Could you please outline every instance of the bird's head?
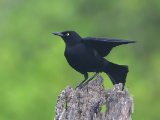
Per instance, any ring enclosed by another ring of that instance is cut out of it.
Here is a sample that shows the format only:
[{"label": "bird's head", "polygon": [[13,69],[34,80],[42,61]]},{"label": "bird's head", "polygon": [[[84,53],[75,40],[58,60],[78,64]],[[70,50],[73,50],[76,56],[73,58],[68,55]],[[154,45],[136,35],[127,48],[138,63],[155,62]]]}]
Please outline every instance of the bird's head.
[{"label": "bird's head", "polygon": [[72,45],[77,43],[81,41],[81,38],[79,34],[74,31],[65,31],[63,32],[57,32],[51,33],[58,36],[59,36],[64,40],[66,44]]}]

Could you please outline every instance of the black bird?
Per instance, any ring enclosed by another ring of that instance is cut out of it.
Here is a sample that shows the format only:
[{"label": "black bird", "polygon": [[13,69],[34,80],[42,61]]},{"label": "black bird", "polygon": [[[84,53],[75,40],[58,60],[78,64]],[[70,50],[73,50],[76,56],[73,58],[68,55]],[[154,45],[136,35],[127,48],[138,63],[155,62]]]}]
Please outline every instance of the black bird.
[{"label": "black bird", "polygon": [[[62,32],[56,32],[52,34],[57,35],[61,37],[64,41],[66,46],[64,54],[70,66],[82,74],[83,74],[85,79],[80,83],[78,87],[81,87],[86,84],[100,72],[104,72],[108,75],[111,80],[113,84],[123,83],[123,88],[124,86],[126,81],[126,77],[128,72],[128,66],[124,65],[118,65],[110,62],[104,58],[104,57],[108,55],[114,46],[115,47],[121,45],[130,43],[134,43],[135,41],[122,40],[111,38],[96,38],[92,37],[82,38],[79,34],[74,31],[66,31]],[[96,72],[96,74],[91,78],[87,81],[88,78],[88,72]],[[86,80],[87,82],[85,83]]]}]

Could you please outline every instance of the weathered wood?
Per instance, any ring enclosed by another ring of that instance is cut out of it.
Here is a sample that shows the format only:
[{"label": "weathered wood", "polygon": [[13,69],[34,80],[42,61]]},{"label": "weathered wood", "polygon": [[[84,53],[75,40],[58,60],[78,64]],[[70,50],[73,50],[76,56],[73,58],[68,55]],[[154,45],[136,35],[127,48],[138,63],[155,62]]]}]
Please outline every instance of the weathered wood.
[{"label": "weathered wood", "polygon": [[[58,98],[55,110],[56,114],[56,120],[131,120],[131,116],[133,112],[133,98],[129,96],[128,91],[129,90],[126,90],[122,91],[122,84],[118,84],[113,87],[115,88],[106,91],[103,85],[103,79],[99,76],[98,76],[93,80],[91,81],[85,86],[81,89],[76,89],[69,87],[68,87],[62,91]],[[101,111],[102,106],[106,106],[106,111],[104,112]]]}]

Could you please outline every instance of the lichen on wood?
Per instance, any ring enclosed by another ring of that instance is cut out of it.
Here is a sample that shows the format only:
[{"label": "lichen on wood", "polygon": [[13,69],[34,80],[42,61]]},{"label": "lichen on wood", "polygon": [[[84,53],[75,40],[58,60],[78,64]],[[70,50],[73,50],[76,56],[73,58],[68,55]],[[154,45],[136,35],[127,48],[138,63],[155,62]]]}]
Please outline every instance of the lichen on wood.
[{"label": "lichen on wood", "polygon": [[[77,89],[70,87],[69,86],[64,89],[58,97],[57,103],[55,109],[56,115],[55,120],[131,120],[131,116],[133,112],[133,99],[129,94],[127,89],[126,89],[122,91],[122,84],[116,84],[112,89],[106,90],[105,90],[102,77],[98,76],[95,78],[96,79],[91,81],[85,86],[80,89],[78,87]],[[106,106],[106,111],[104,112],[101,110],[104,105]]]}]

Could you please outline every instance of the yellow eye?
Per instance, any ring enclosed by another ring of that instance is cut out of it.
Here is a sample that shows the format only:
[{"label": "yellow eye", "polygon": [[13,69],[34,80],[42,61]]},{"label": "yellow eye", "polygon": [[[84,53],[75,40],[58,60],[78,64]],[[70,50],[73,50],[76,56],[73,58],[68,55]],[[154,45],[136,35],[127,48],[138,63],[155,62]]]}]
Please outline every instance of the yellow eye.
[{"label": "yellow eye", "polygon": [[69,36],[69,33],[67,33],[66,36]]}]

